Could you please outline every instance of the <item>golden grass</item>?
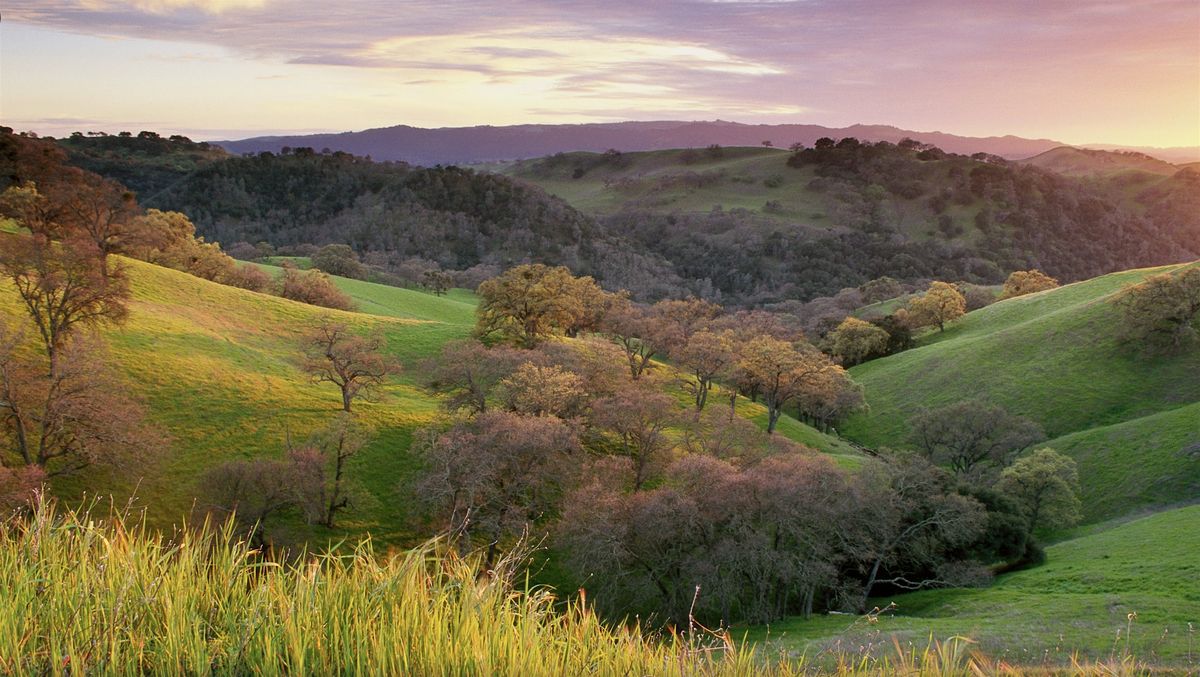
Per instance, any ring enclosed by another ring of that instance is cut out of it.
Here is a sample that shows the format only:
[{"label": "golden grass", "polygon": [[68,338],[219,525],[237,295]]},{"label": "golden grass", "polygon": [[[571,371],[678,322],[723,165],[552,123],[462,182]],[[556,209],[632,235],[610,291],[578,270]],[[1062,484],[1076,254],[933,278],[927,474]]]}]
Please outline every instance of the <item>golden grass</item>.
[{"label": "golden grass", "polygon": [[[472,561],[446,555],[435,541],[419,549],[382,555],[366,540],[346,554],[303,557],[289,562],[272,561],[239,540],[232,524],[204,523],[167,536],[113,512],[100,519],[88,512],[61,511],[51,500],[39,500],[27,515],[8,521],[0,537],[0,669],[2,674],[175,674],[642,675],[967,675],[1022,674],[1020,669],[976,656],[968,640],[931,641],[924,649],[901,649],[886,658],[844,657],[824,668],[807,664],[803,657],[761,655],[721,633],[650,635],[634,627],[605,625],[581,601],[559,608],[547,589],[516,590],[506,582],[515,570],[512,562],[502,563],[494,576],[478,576]],[[1145,669],[1128,659],[1112,664],[1075,664],[1066,673],[1096,675],[1140,673]]]}]

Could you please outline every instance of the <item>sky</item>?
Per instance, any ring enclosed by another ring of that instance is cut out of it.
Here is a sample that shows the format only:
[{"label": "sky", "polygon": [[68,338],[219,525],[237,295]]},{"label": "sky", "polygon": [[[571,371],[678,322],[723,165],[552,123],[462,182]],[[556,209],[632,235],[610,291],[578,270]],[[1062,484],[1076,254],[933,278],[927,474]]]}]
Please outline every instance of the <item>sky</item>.
[{"label": "sky", "polygon": [[229,139],[263,134],[354,130],[403,124],[426,127],[647,120],[732,120],[751,123],[889,124],[908,129],[982,136],[1011,134],[1078,144],[1103,143],[1159,147],[1200,145],[1200,0],[919,0],[420,0],[132,0],[5,0],[0,28],[0,123],[44,134],[148,129],[205,139]]}]

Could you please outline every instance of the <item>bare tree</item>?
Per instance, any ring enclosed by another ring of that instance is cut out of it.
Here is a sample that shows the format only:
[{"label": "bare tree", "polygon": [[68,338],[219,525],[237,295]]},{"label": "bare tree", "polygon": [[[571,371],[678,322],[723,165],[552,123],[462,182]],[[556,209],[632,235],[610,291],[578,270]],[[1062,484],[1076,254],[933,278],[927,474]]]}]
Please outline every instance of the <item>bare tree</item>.
[{"label": "bare tree", "polygon": [[124,252],[134,245],[137,233],[134,220],[140,211],[133,193],[117,182],[89,173],[82,173],[82,179],[72,192],[67,208],[81,232],[93,242],[103,264],[107,265],[107,257],[111,254]]},{"label": "bare tree", "polygon": [[738,359],[734,348],[735,338],[731,330],[718,333],[704,330],[694,333],[681,348],[676,351],[675,357],[680,365],[688,370],[692,378],[685,381],[685,387],[691,392],[697,413],[702,411],[707,403],[708,395],[717,379]]},{"label": "bare tree", "polygon": [[865,577],[859,600],[859,611],[866,611],[867,601],[877,586],[887,584],[901,589],[914,590],[929,587],[960,585],[984,575],[979,570],[949,557],[949,552],[974,540],[984,528],[986,513],[979,502],[956,492],[948,474],[918,459],[893,459],[886,463],[874,463],[855,477],[859,495],[851,500],[859,509],[846,515],[839,525],[838,534],[844,544],[863,564]]},{"label": "bare tree", "polygon": [[666,465],[672,442],[667,433],[667,429],[678,420],[678,403],[669,396],[648,388],[630,387],[615,395],[597,400],[593,405],[593,420],[599,427],[615,434],[620,444],[620,453],[632,459],[634,472],[634,491],[642,490],[651,472]]},{"label": "bare tree", "polygon": [[833,364],[828,357],[807,343],[794,344],[767,336],[759,336],[742,347],[739,367],[759,390],[768,409],[768,432],[773,433],[785,406],[796,399],[828,372],[842,370]]},{"label": "bare tree", "polygon": [[346,475],[347,463],[371,441],[371,435],[368,429],[353,419],[351,414],[342,412],[329,426],[313,435],[304,446],[289,452],[289,458],[294,467],[294,473],[297,479],[295,486],[298,501],[310,520],[329,528],[335,528],[336,513],[350,506],[350,498]]},{"label": "bare tree", "polygon": [[340,388],[342,399],[342,409],[346,412],[351,412],[353,400],[357,398],[369,399],[375,390],[381,386],[388,375],[395,373],[399,366],[383,352],[386,342],[380,333],[364,336],[350,332],[348,326],[325,316],[318,326],[305,335],[302,342],[304,357],[302,367],[311,377],[314,383],[331,383]]},{"label": "bare tree", "polygon": [[652,309],[627,301],[623,301],[616,304],[605,317],[601,328],[624,352],[631,376],[636,381],[651,365],[651,361],[655,356],[666,352],[673,339],[672,328],[653,313]]},{"label": "bare tree", "polygon": [[947,464],[958,474],[968,474],[984,465],[1002,467],[1014,456],[1045,438],[1041,427],[1028,418],[1010,414],[1000,406],[969,400],[930,410],[922,410],[910,419],[911,439],[932,463]]},{"label": "bare tree", "polygon": [[521,364],[537,357],[534,353],[501,345],[489,347],[472,340],[446,343],[439,356],[423,363],[421,367],[426,387],[445,396],[443,405],[451,411],[464,410],[471,415],[483,413],[489,409],[489,397],[500,381],[513,372]]},{"label": "bare tree", "polygon": [[464,550],[481,537],[486,545],[485,567],[491,568],[504,538],[516,536],[556,507],[563,486],[569,481],[579,447],[577,435],[573,427],[554,416],[523,416],[512,412],[488,411],[472,420],[459,423],[441,433],[431,432],[419,447],[427,464],[417,484],[419,495],[436,518],[456,539]]},{"label": "bare tree", "polygon": [[41,338],[53,370],[70,335],[76,328],[122,323],[128,315],[127,304],[131,292],[123,268],[107,269],[93,242],[75,235],[54,243],[47,234],[7,236],[0,251],[0,273],[12,282]]},{"label": "bare tree", "polygon": [[550,415],[565,419],[573,418],[582,414],[588,395],[583,379],[578,375],[557,365],[541,366],[528,362],[517,367],[510,375],[500,381],[497,389],[500,393],[500,397],[509,411],[527,415],[540,416]]},{"label": "bare tree", "polygon": [[146,423],[144,409],[125,394],[125,388],[106,366],[107,359],[98,340],[85,336],[78,337],[66,345],[59,354],[57,363],[48,369],[44,361],[19,351],[20,335],[9,331],[0,323],[0,432],[7,440],[13,456],[3,460],[3,465],[39,466],[50,477],[71,474],[94,464],[119,464],[154,450],[165,442],[161,434]]},{"label": "bare tree", "polygon": [[250,542],[255,545],[262,545],[266,543],[265,523],[268,517],[294,504],[295,500],[293,468],[287,459],[255,458],[253,459],[228,461],[208,470],[201,478],[200,490],[211,511],[233,514],[238,524],[248,531]]}]

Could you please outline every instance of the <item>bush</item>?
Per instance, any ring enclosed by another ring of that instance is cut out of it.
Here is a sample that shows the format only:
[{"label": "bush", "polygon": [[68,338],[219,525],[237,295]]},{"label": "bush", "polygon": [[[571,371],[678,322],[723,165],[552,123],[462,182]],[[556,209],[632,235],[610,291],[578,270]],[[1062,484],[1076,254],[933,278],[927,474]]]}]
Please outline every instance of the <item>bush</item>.
[{"label": "bush", "polygon": [[271,283],[271,279],[269,275],[256,266],[248,264],[237,265],[231,270],[224,274],[220,282],[229,286],[260,292],[267,290]]},{"label": "bush", "polygon": [[348,245],[340,244],[331,244],[323,247],[311,256],[312,263],[315,268],[331,275],[335,275],[357,279],[365,279],[367,271],[354,252]]},{"label": "bush", "polygon": [[966,309],[968,312],[985,307],[993,303],[997,300],[995,292],[992,289],[985,286],[961,282],[956,284],[956,287],[963,296],[966,302]]},{"label": "bush", "polygon": [[1058,280],[1045,274],[1037,269],[1025,271],[1016,271],[1010,274],[1004,284],[1001,299],[1006,299],[1055,288],[1059,286]]},{"label": "bush", "polygon": [[327,275],[317,270],[301,271],[289,263],[285,263],[282,271],[276,282],[278,296],[314,305],[343,310],[351,310],[355,306],[348,295],[337,289]]}]

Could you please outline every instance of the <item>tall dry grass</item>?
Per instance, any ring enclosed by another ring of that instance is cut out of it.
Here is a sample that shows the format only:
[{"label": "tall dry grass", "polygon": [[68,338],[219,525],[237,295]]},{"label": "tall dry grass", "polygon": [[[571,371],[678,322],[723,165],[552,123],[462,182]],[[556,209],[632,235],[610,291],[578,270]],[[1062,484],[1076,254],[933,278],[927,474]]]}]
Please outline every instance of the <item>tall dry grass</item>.
[{"label": "tall dry grass", "polygon": [[[578,601],[561,610],[548,590],[518,591],[504,581],[512,564],[504,562],[497,576],[479,577],[471,562],[440,554],[436,544],[400,554],[377,554],[367,540],[350,554],[309,557],[290,563],[269,562],[239,539],[232,524],[204,524],[167,537],[116,514],[97,520],[91,512],[63,510],[50,500],[38,500],[27,515],[8,521],[0,532],[0,674],[200,674],[611,675],[715,675],[816,674],[817,668],[793,657],[757,655],[751,647],[735,646],[728,636],[691,639],[684,635],[650,636],[635,628],[606,625]],[[973,656],[967,641],[955,639],[881,659],[847,658],[820,672],[837,675],[927,675],[1000,674],[1014,669]],[[1135,663],[1078,666],[1073,671],[1092,674],[1137,672]]]}]

